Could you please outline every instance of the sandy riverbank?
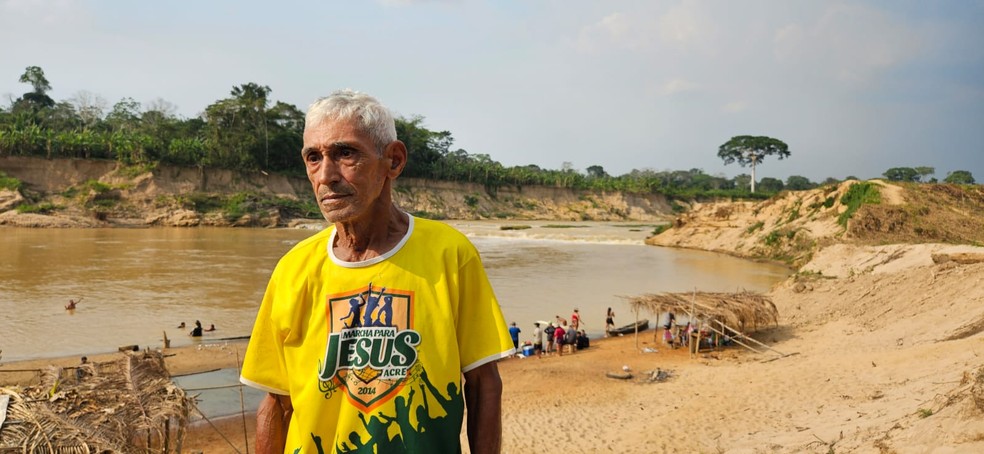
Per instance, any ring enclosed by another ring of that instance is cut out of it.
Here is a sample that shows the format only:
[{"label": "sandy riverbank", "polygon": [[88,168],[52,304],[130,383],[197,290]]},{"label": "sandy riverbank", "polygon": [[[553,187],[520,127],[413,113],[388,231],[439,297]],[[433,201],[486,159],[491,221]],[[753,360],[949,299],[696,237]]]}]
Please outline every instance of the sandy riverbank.
[{"label": "sandy riverbank", "polygon": [[[540,439],[539,433],[545,426],[564,435],[561,439],[586,449],[585,443],[620,443],[612,437],[616,432],[603,435],[601,440],[584,439],[585,434],[580,435],[582,442],[570,437],[573,432],[583,432],[573,420],[569,429],[559,416],[552,414],[558,406],[574,406],[583,410],[598,407],[605,400],[621,401],[628,398],[625,391],[635,386],[647,387],[660,385],[640,385],[604,378],[604,371],[621,371],[623,365],[627,365],[638,374],[654,360],[663,368],[672,370],[694,365],[684,349],[662,349],[655,353],[636,353],[636,339],[632,336],[594,340],[592,347],[572,355],[506,359],[499,363],[504,383],[504,440],[508,452],[525,452],[524,447],[551,443],[549,439]],[[172,376],[203,372],[221,368],[235,368],[246,347],[246,341],[228,341],[168,349],[164,358]],[[201,450],[206,453],[245,452],[243,432],[244,424],[240,415],[195,423],[184,444],[184,449],[192,451]],[[0,370],[34,370],[50,367],[72,367],[78,364],[78,357],[18,361],[0,365]],[[35,380],[36,372],[0,373],[0,384],[28,384]],[[115,361],[121,353],[88,354],[89,362]],[[245,426],[251,444],[255,427],[254,412],[247,413]],[[641,334],[638,342],[641,347],[653,346],[651,330]],[[599,386],[614,386],[620,389],[615,395],[597,391]],[[710,354],[719,357],[733,358],[739,355],[736,350]]]},{"label": "sandy riverbank", "polygon": [[[504,360],[499,364],[503,379],[504,453],[559,451],[566,452],[781,452],[976,453],[984,450],[984,263],[933,262],[932,255],[957,250],[979,255],[984,249],[938,245],[901,245],[870,247],[839,245],[823,249],[797,274],[769,293],[780,312],[779,326],[758,333],[756,337],[789,356],[749,353],[736,348],[703,354],[692,360],[684,350],[670,350],[653,341],[651,330],[640,337],[638,347],[633,336],[595,341],[590,349],[571,356]],[[183,348],[170,350],[166,362],[173,375],[234,366],[246,344],[232,342],[205,348]],[[209,425],[199,425],[184,446],[210,453],[234,452]],[[654,383],[606,378],[605,372],[619,370],[625,365],[637,373],[658,369],[671,371],[668,381]],[[242,419],[236,418],[218,422],[226,437],[242,446]],[[2,368],[33,368],[48,364],[75,365],[77,358],[7,364]],[[95,361],[111,358],[96,354]]]}]

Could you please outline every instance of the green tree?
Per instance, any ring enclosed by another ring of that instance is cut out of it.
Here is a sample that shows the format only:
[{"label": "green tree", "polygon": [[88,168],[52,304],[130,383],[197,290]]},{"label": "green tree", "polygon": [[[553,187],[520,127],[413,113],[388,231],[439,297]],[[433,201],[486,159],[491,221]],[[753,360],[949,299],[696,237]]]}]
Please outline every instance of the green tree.
[{"label": "green tree", "polygon": [[[423,125],[424,117],[420,116],[413,116],[408,118],[400,117],[395,119],[397,138],[406,145],[408,152],[407,165],[404,170],[404,175],[408,177],[425,178],[432,176],[439,168],[443,156],[440,150],[434,146],[434,139],[435,133],[426,129]],[[443,142],[450,147],[450,133],[448,133]]]},{"label": "green tree", "polygon": [[778,179],[769,177],[764,177],[759,183],[760,188],[765,192],[769,192],[773,193],[781,191],[784,189],[784,185],[782,181]]},{"label": "green tree", "polygon": [[787,144],[780,140],[764,136],[736,136],[720,146],[718,155],[726,165],[736,161],[741,167],[751,165],[751,192],[755,193],[755,167],[762,162],[766,156],[777,155],[780,160],[790,156]]},{"label": "green tree", "polygon": [[[248,127],[254,128],[257,145],[251,151],[256,161],[263,167],[268,167],[269,157],[269,132],[267,126],[267,117],[266,112],[268,104],[268,99],[271,89],[267,86],[262,86],[252,82],[232,88],[231,94],[236,98],[240,109],[245,115],[244,120]],[[262,155],[258,152],[262,148]],[[258,144],[262,143],[262,147]]]},{"label": "green tree", "polygon": [[49,82],[46,78],[42,69],[37,66],[29,66],[19,78],[19,82],[24,83],[29,83],[32,87],[32,91],[26,93],[15,102],[15,108],[25,108],[35,113],[43,108],[49,108],[55,106],[55,101],[46,94],[52,88]]},{"label": "green tree", "polygon": [[728,178],[722,174],[717,174],[719,175],[714,176],[712,186],[713,184],[714,189],[731,190],[735,190],[735,185],[734,181]]},{"label": "green tree", "polygon": [[930,182],[924,177],[931,175],[935,173],[935,168],[927,166],[919,166],[914,168],[914,169],[918,175],[917,180],[924,182]]},{"label": "green tree", "polygon": [[269,160],[268,165],[271,170],[282,171],[296,171],[300,169],[300,153],[303,143],[303,132],[305,116],[296,106],[277,101],[267,112],[269,128]]},{"label": "green tree", "polygon": [[135,162],[155,161],[167,156],[170,141],[178,135],[178,131],[181,127],[181,122],[175,115],[175,106],[169,102],[160,98],[158,98],[148,103],[145,111],[141,114],[139,123],[140,129],[135,143],[136,147],[133,157]]},{"label": "green tree", "polygon": [[602,166],[598,165],[593,165],[586,168],[586,171],[589,177],[598,178],[604,178],[609,176]]},{"label": "green tree", "polygon": [[232,98],[222,99],[207,107],[205,114],[208,132],[208,139],[213,147],[208,159],[210,164],[241,170],[252,170],[269,167],[269,131],[267,125],[268,119],[266,113],[270,88],[253,83],[247,83],[234,87],[231,91]]},{"label": "green tree", "polygon": [[919,181],[919,174],[915,169],[908,167],[898,167],[894,168],[890,168],[883,173],[883,176],[890,181],[913,182]]},{"label": "green tree", "polygon": [[817,186],[807,178],[802,176],[797,175],[793,175],[788,177],[786,181],[785,188],[789,190],[807,190],[812,189]]},{"label": "green tree", "polygon": [[43,128],[50,130],[57,131],[70,130],[78,128],[81,123],[81,121],[73,105],[67,102],[63,101],[37,111],[35,118]]},{"label": "green tree", "polygon": [[115,104],[112,109],[106,116],[105,120],[113,131],[127,130],[132,131],[138,129],[140,125],[141,107],[140,103],[127,96]]},{"label": "green tree", "polygon": [[43,69],[37,66],[29,66],[19,78],[19,82],[24,83],[29,83],[32,87],[34,93],[43,94],[51,90],[51,86],[49,82],[45,77]]},{"label": "green tree", "polygon": [[747,174],[740,174],[733,177],[734,187],[741,190],[750,190],[751,184],[751,176]]},{"label": "green tree", "polygon": [[955,170],[957,171],[950,172],[944,180],[944,182],[954,184],[976,184],[971,172],[964,170]]}]

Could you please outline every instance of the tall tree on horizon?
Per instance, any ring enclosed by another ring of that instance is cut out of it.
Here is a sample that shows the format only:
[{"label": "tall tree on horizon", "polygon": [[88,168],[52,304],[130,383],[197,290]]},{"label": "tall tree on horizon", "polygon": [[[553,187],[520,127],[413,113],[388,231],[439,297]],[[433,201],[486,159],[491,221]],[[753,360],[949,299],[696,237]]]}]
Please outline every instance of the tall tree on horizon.
[{"label": "tall tree on horizon", "polygon": [[755,193],[755,174],[756,166],[762,162],[766,156],[777,155],[780,160],[790,156],[788,145],[780,140],[765,136],[746,136],[734,136],[727,142],[719,147],[718,156],[724,160],[725,165],[736,162],[743,167],[751,165],[751,192]]},{"label": "tall tree on horizon", "polygon": [[45,77],[43,69],[37,66],[29,66],[19,78],[19,82],[24,83],[29,83],[32,87],[32,91],[23,94],[14,104],[14,108],[26,108],[36,115],[41,109],[54,107],[56,102],[46,93],[52,89],[49,82]]},{"label": "tall tree on horizon", "polygon": [[267,110],[269,101],[268,97],[271,91],[269,87],[250,82],[234,87],[230,92],[232,97],[217,101],[206,108],[204,117],[207,124],[207,137],[211,145],[207,158],[206,165],[224,165],[239,170],[255,170],[268,168],[269,160],[269,142]]}]

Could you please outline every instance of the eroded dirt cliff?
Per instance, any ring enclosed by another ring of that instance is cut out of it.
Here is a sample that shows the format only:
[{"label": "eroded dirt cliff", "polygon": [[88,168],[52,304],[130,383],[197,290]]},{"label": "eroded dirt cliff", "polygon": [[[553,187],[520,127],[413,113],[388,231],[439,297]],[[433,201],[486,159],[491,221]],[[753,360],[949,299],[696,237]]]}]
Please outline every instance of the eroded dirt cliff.
[{"label": "eroded dirt cliff", "polygon": [[[0,161],[0,170],[23,183],[17,190],[0,190],[0,225],[35,227],[160,226],[284,226],[307,219],[320,219],[306,178],[256,172],[247,174],[218,169],[185,168],[162,166],[144,168],[123,166],[113,161],[3,157]],[[583,191],[545,187],[501,187],[492,191],[475,184],[408,179],[400,178],[396,183],[393,195],[399,206],[411,213],[439,219],[527,219],[665,222],[672,211],[665,197],[658,194],[642,195]]]},{"label": "eroded dirt cliff", "polygon": [[[934,242],[984,245],[984,189],[980,186],[925,184],[891,184],[876,179],[866,182],[850,181],[806,191],[785,192],[762,202],[726,202],[698,203],[671,223],[671,228],[647,240],[648,244],[709,250],[755,259],[778,260],[794,266],[805,264],[815,252],[824,246],[837,243],[872,245],[891,243],[925,243]],[[860,193],[868,194],[869,200],[860,200],[855,196]]]}]

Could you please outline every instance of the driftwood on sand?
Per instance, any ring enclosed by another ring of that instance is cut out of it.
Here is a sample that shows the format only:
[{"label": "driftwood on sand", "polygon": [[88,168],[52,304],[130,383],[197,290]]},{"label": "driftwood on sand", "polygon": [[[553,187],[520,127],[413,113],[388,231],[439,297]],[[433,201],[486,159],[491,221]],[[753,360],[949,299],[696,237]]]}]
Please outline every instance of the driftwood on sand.
[{"label": "driftwood on sand", "polygon": [[171,381],[160,352],[123,353],[118,360],[99,364],[88,363],[69,370],[52,367],[43,372],[40,385],[23,388],[0,388],[0,395],[9,396],[6,419],[0,428],[0,452],[61,453],[89,453],[180,452],[192,402],[185,392]]}]

